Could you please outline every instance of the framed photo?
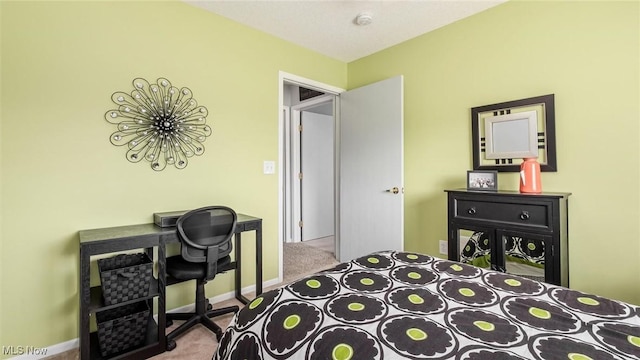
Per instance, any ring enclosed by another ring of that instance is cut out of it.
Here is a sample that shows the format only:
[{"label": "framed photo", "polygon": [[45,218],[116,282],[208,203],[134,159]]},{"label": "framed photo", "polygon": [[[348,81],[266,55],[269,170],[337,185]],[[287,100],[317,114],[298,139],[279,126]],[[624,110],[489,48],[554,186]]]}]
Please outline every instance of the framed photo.
[{"label": "framed photo", "polygon": [[496,191],[497,189],[498,171],[474,170],[472,171],[467,171],[467,190],[484,191]]},{"label": "framed photo", "polygon": [[554,94],[529,98],[471,108],[473,170],[495,170],[501,172],[519,172],[522,158],[535,157],[541,165],[541,171],[557,171],[555,128],[555,103]]}]

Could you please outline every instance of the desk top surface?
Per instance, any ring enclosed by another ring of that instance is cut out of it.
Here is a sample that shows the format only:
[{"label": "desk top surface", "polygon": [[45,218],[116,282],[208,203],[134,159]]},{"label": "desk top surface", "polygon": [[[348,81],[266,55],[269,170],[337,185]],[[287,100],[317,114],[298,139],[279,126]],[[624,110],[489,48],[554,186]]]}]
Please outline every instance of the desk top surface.
[{"label": "desk top surface", "polygon": [[[80,243],[86,243],[113,239],[149,236],[172,235],[176,234],[176,227],[161,227],[153,223],[146,223],[144,224],[140,224],[103,228],[83,230],[79,231],[79,235]],[[237,223],[240,224],[258,221],[263,219],[243,214],[237,214]]]}]

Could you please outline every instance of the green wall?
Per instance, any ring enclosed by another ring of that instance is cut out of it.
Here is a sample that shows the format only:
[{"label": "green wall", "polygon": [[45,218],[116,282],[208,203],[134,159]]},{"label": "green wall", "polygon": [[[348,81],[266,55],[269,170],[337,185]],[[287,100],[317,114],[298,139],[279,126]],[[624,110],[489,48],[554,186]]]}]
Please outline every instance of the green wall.
[{"label": "green wall", "polygon": [[[469,107],[555,92],[559,172],[542,174],[545,191],[570,191],[570,262],[572,287],[640,304],[640,236],[639,65],[638,3],[586,2],[510,2],[350,64],[336,61],[179,2],[1,2],[0,173],[1,228],[0,251],[0,345],[47,346],[77,338],[78,286],[78,230],[148,222],[153,212],[192,208],[217,202],[264,219],[265,259],[277,258],[277,176],[262,174],[262,160],[278,160],[278,70],[287,72],[343,88],[351,88],[398,74],[405,75],[405,126],[406,248],[437,255],[437,239],[446,239],[445,188],[464,186],[466,172],[471,166]],[[102,116],[115,105],[109,100],[113,91],[129,90],[135,76],[152,80],[166,76],[174,85],[190,87],[199,103],[208,107],[215,134],[206,141],[206,154],[193,159],[185,170],[168,169],[158,174],[142,163],[130,164],[124,157],[124,149],[114,147],[107,139],[114,129]],[[172,288],[168,299],[170,308],[192,302],[192,293]],[[230,275],[216,280],[210,295],[228,292],[232,287]],[[500,174],[500,188],[517,189],[516,174]],[[265,262],[265,280],[277,276],[277,262]]]},{"label": "green wall", "polygon": [[[2,99],[1,148],[2,296],[0,345],[47,346],[77,338],[78,290],[78,230],[150,222],[154,212],[188,209],[215,203],[226,204],[240,212],[264,218],[264,259],[278,259],[278,176],[261,174],[263,160],[278,160],[278,83],[280,70],[340,87],[346,87],[346,64],[318,54],[180,2],[13,2],[1,1]],[[147,163],[132,164],[125,159],[125,149],[111,145],[108,138],[116,128],[104,120],[104,113],[116,106],[110,99],[114,91],[131,91],[136,76],[153,81],[165,76],[177,87],[189,86],[198,102],[208,108],[214,133],[205,143],[205,155],[193,158],[185,170],[169,168],[155,173]],[[193,303],[193,284],[184,284],[184,290],[169,288],[168,307]],[[233,278],[227,273],[211,284],[209,296],[231,291]],[[278,261],[264,261],[264,280],[276,279]],[[251,251],[246,251],[247,261],[253,257]]]},{"label": "green wall", "polygon": [[[504,4],[349,64],[348,71],[349,89],[398,74],[405,75],[405,242],[407,249],[438,254],[438,239],[446,239],[446,196],[442,189],[465,187],[466,171],[472,168],[470,107],[554,93],[555,99],[558,173],[542,173],[543,191],[573,193],[569,200],[569,251],[570,287],[577,289],[640,304],[640,126],[640,13],[639,2],[523,2],[517,1]],[[499,189],[518,190],[518,173],[501,173],[499,177]]]}]

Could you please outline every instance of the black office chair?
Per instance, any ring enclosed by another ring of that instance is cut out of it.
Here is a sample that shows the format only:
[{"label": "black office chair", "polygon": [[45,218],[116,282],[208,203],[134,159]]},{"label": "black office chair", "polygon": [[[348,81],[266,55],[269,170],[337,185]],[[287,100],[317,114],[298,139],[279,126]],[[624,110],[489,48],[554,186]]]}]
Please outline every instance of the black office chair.
[{"label": "black office chair", "polygon": [[234,210],[223,206],[209,206],[190,211],[180,217],[177,221],[177,234],[181,244],[181,254],[167,258],[166,265],[169,284],[190,280],[196,280],[196,297],[194,313],[166,313],[168,326],[175,320],[187,320],[167,335],[167,350],[173,350],[176,346],[175,339],[195,325],[201,323],[215,333],[219,342],[223,330],[212,321],[211,317],[237,312],[239,307],[235,306],[213,309],[205,295],[204,285],[219,273],[234,269],[235,265],[232,263],[229,255],[232,249],[232,239],[237,220],[237,215]]}]

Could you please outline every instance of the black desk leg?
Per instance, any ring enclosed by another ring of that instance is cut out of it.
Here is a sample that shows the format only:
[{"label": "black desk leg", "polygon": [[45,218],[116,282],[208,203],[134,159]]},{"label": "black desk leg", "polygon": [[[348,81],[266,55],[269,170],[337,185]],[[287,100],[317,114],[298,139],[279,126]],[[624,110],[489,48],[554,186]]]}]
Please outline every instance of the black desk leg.
[{"label": "black desk leg", "polygon": [[262,289],[263,284],[262,275],[262,229],[261,224],[256,228],[256,297],[262,294],[263,288]]},{"label": "black desk leg", "polygon": [[244,304],[246,304],[249,302],[241,293],[241,280],[242,276],[241,261],[241,232],[236,232],[235,235],[235,256],[236,268],[234,273],[235,287],[235,296],[238,300]]},{"label": "black desk leg", "polygon": [[[235,256],[236,266],[234,274],[235,286],[235,297],[244,304],[247,304],[251,301],[241,293],[242,265],[241,256],[241,233],[237,232],[235,235]],[[262,294],[263,289],[262,286],[262,229],[260,223],[255,230],[256,232],[256,270],[255,279],[256,283],[255,287],[256,297]]]},{"label": "black desk leg", "polygon": [[159,292],[158,297],[158,324],[157,322],[158,330],[158,342],[162,352],[166,349],[167,345],[166,338],[166,288],[167,284],[166,265],[166,240],[164,236],[160,236],[159,243],[157,250],[158,258],[157,256],[158,270],[158,288]]},{"label": "black desk leg", "polygon": [[90,290],[90,255],[80,246],[80,280],[79,289],[81,293],[79,297],[80,301],[79,306],[80,310],[79,323],[79,333],[80,355],[80,359],[89,359],[90,355],[90,335],[89,320]]}]

